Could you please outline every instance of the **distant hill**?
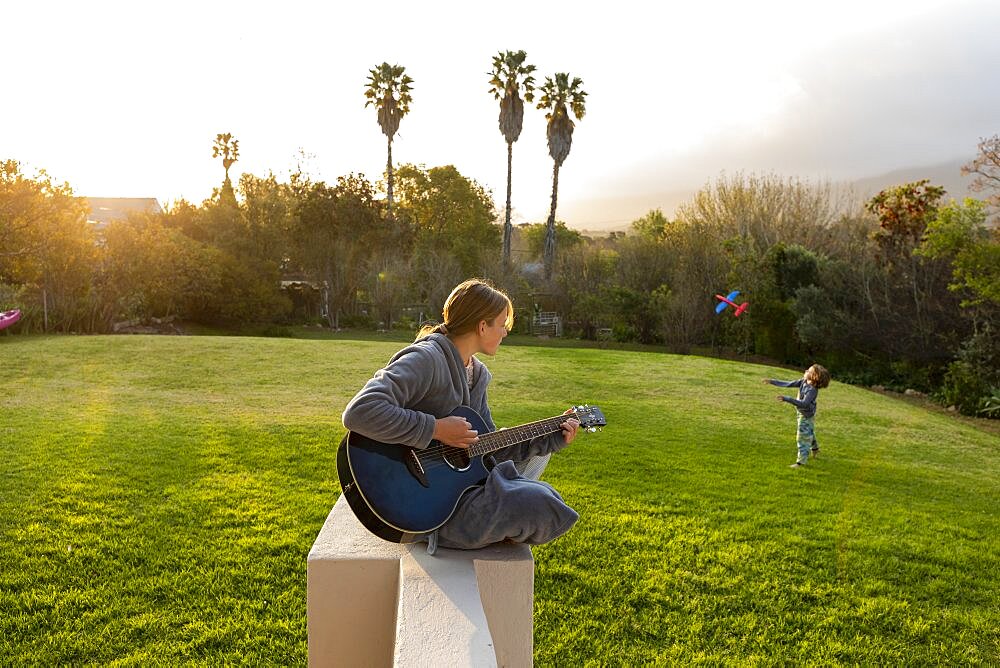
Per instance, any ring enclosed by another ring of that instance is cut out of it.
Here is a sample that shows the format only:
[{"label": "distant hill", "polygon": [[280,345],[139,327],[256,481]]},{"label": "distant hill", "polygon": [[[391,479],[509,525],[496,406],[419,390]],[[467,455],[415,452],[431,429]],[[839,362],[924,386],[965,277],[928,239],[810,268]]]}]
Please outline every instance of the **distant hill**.
[{"label": "distant hill", "polygon": [[[625,196],[596,197],[568,202],[560,210],[560,217],[566,220],[570,226],[589,236],[603,236],[612,231],[628,231],[632,221],[659,207],[668,217],[674,217],[677,207],[693,198],[698,189],[692,188],[685,190],[651,192]],[[929,178],[931,184],[945,187],[946,197],[958,200],[979,195],[968,190],[973,178],[961,175],[961,167],[969,162],[972,157],[923,166],[902,168],[875,175],[861,177],[851,181],[831,184],[837,188],[848,190],[861,200],[870,198],[884,188]]]},{"label": "distant hill", "polygon": [[961,167],[969,162],[969,158],[919,167],[902,168],[878,175],[855,180],[852,184],[858,195],[867,198],[873,196],[884,188],[927,179],[933,184],[944,187],[947,193],[945,197],[961,200],[967,197],[974,197],[978,195],[969,189],[973,177],[961,175]]}]

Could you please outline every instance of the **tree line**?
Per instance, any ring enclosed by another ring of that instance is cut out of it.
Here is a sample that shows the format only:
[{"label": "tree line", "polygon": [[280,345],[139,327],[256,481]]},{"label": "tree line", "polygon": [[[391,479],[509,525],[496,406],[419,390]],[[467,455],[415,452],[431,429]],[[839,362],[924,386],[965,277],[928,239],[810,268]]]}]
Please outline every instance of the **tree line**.
[{"label": "tree line", "polygon": [[[181,201],[159,214],[135,214],[97,233],[86,224],[86,203],[43,171],[29,176],[13,159],[0,163],[0,309],[21,308],[24,316],[16,331],[107,332],[119,321],[171,318],[231,328],[270,327],[276,332],[292,324],[415,329],[418,319],[437,315],[451,286],[472,275],[488,277],[512,294],[524,332],[536,307],[561,314],[567,336],[664,345],[677,352],[729,351],[799,365],[822,361],[839,380],[929,391],[965,413],[997,417],[1000,406],[1000,233],[990,219],[1000,205],[1000,135],[983,140],[967,169],[984,198],[947,202],[942,189],[924,181],[890,187],[867,201],[854,201],[830,186],[770,175],[740,174],[715,179],[669,217],[657,209],[634,221],[627,231],[589,239],[555,219],[558,167],[569,148],[556,128],[549,140],[554,164],[552,208],[546,222],[511,226],[509,184],[506,212],[498,211],[488,190],[451,166],[392,165],[391,139],[409,104],[410,80],[398,66],[372,69],[365,97],[377,107],[390,150],[384,183],[351,173],[327,184],[299,171],[286,180],[244,173],[234,188],[227,172],[240,155],[237,139],[220,133],[212,149],[227,173],[223,185],[199,206]],[[534,87],[522,53],[499,54],[490,91],[501,101],[500,126],[510,156],[520,128],[508,72],[515,72],[521,96],[531,103]],[[574,79],[557,75],[544,95],[550,105],[560,89],[565,111],[549,111],[553,118],[583,117],[583,107],[574,112]],[[715,294],[739,288],[751,307],[739,318],[714,313]],[[384,78],[398,82],[390,91],[379,87]]]}]

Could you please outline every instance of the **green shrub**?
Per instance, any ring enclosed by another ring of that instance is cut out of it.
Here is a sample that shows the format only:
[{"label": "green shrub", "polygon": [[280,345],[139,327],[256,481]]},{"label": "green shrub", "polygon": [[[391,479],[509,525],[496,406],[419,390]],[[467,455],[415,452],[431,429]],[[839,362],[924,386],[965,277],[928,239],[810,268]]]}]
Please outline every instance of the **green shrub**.
[{"label": "green shrub", "polygon": [[339,327],[346,329],[367,329],[372,330],[377,329],[375,319],[366,314],[345,314],[339,317]]},{"label": "green shrub", "polygon": [[1000,386],[991,388],[989,396],[985,397],[983,401],[984,406],[977,412],[993,418],[1000,418]]},{"label": "green shrub", "polygon": [[972,365],[964,361],[955,361],[949,365],[943,384],[938,393],[938,397],[944,404],[956,406],[961,413],[969,415],[975,414],[981,406],[983,399],[990,389],[982,377]]},{"label": "green shrub", "polygon": [[405,331],[416,332],[419,328],[416,320],[412,317],[403,315],[392,323],[392,329]]},{"label": "green shrub", "polygon": [[1000,404],[997,398],[1000,381],[1000,344],[992,326],[986,324],[964,342],[955,361],[950,364],[937,396],[945,405],[954,405],[965,415],[981,415],[1000,418],[1000,410],[991,407]]}]

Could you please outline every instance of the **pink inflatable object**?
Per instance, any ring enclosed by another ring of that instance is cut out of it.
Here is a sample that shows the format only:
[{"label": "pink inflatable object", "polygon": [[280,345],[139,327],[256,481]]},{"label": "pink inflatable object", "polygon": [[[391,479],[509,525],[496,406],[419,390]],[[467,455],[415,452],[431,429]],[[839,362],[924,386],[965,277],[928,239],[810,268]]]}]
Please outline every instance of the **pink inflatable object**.
[{"label": "pink inflatable object", "polygon": [[0,312],[0,330],[5,328],[18,322],[21,316],[20,310],[16,309],[10,311]]}]

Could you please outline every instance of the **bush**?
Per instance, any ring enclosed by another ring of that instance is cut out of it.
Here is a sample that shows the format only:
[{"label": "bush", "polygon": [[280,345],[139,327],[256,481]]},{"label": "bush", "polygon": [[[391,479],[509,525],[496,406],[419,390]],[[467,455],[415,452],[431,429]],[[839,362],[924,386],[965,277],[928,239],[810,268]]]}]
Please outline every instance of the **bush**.
[{"label": "bush", "polygon": [[859,353],[853,355],[829,353],[818,357],[816,361],[828,367],[839,382],[868,387],[879,384],[892,391],[902,392],[908,389],[913,389],[926,393],[931,391],[939,382],[943,369],[932,365],[922,365],[904,360],[890,360],[880,357],[863,355]]},{"label": "bush", "polygon": [[909,360],[893,361],[890,365],[891,376],[888,382],[902,390],[910,388],[926,393],[930,392],[937,386],[941,376],[942,367],[929,364],[922,364]]},{"label": "bush", "polygon": [[366,314],[345,314],[340,316],[339,321],[339,327],[346,329],[366,329],[373,330],[377,328],[374,318]]},{"label": "bush", "polygon": [[949,365],[943,384],[937,396],[945,404],[949,406],[954,405],[962,414],[971,415],[977,413],[990,389],[981,376],[973,366],[964,361],[955,361]]},{"label": "bush", "polygon": [[639,338],[634,327],[617,322],[612,327],[612,339],[618,342],[636,342]]},{"label": "bush", "polygon": [[977,412],[992,418],[1000,418],[1000,387],[992,387],[989,395],[983,401],[984,406]]},{"label": "bush", "polygon": [[393,321],[392,325],[392,329],[412,332],[416,332],[419,328],[415,319],[405,315]]},{"label": "bush", "polygon": [[993,407],[1000,404],[1000,346],[993,328],[988,324],[983,326],[972,336],[964,342],[958,354],[958,359],[950,364],[937,397],[946,405],[954,405],[964,414],[1000,418],[1000,410]]}]

